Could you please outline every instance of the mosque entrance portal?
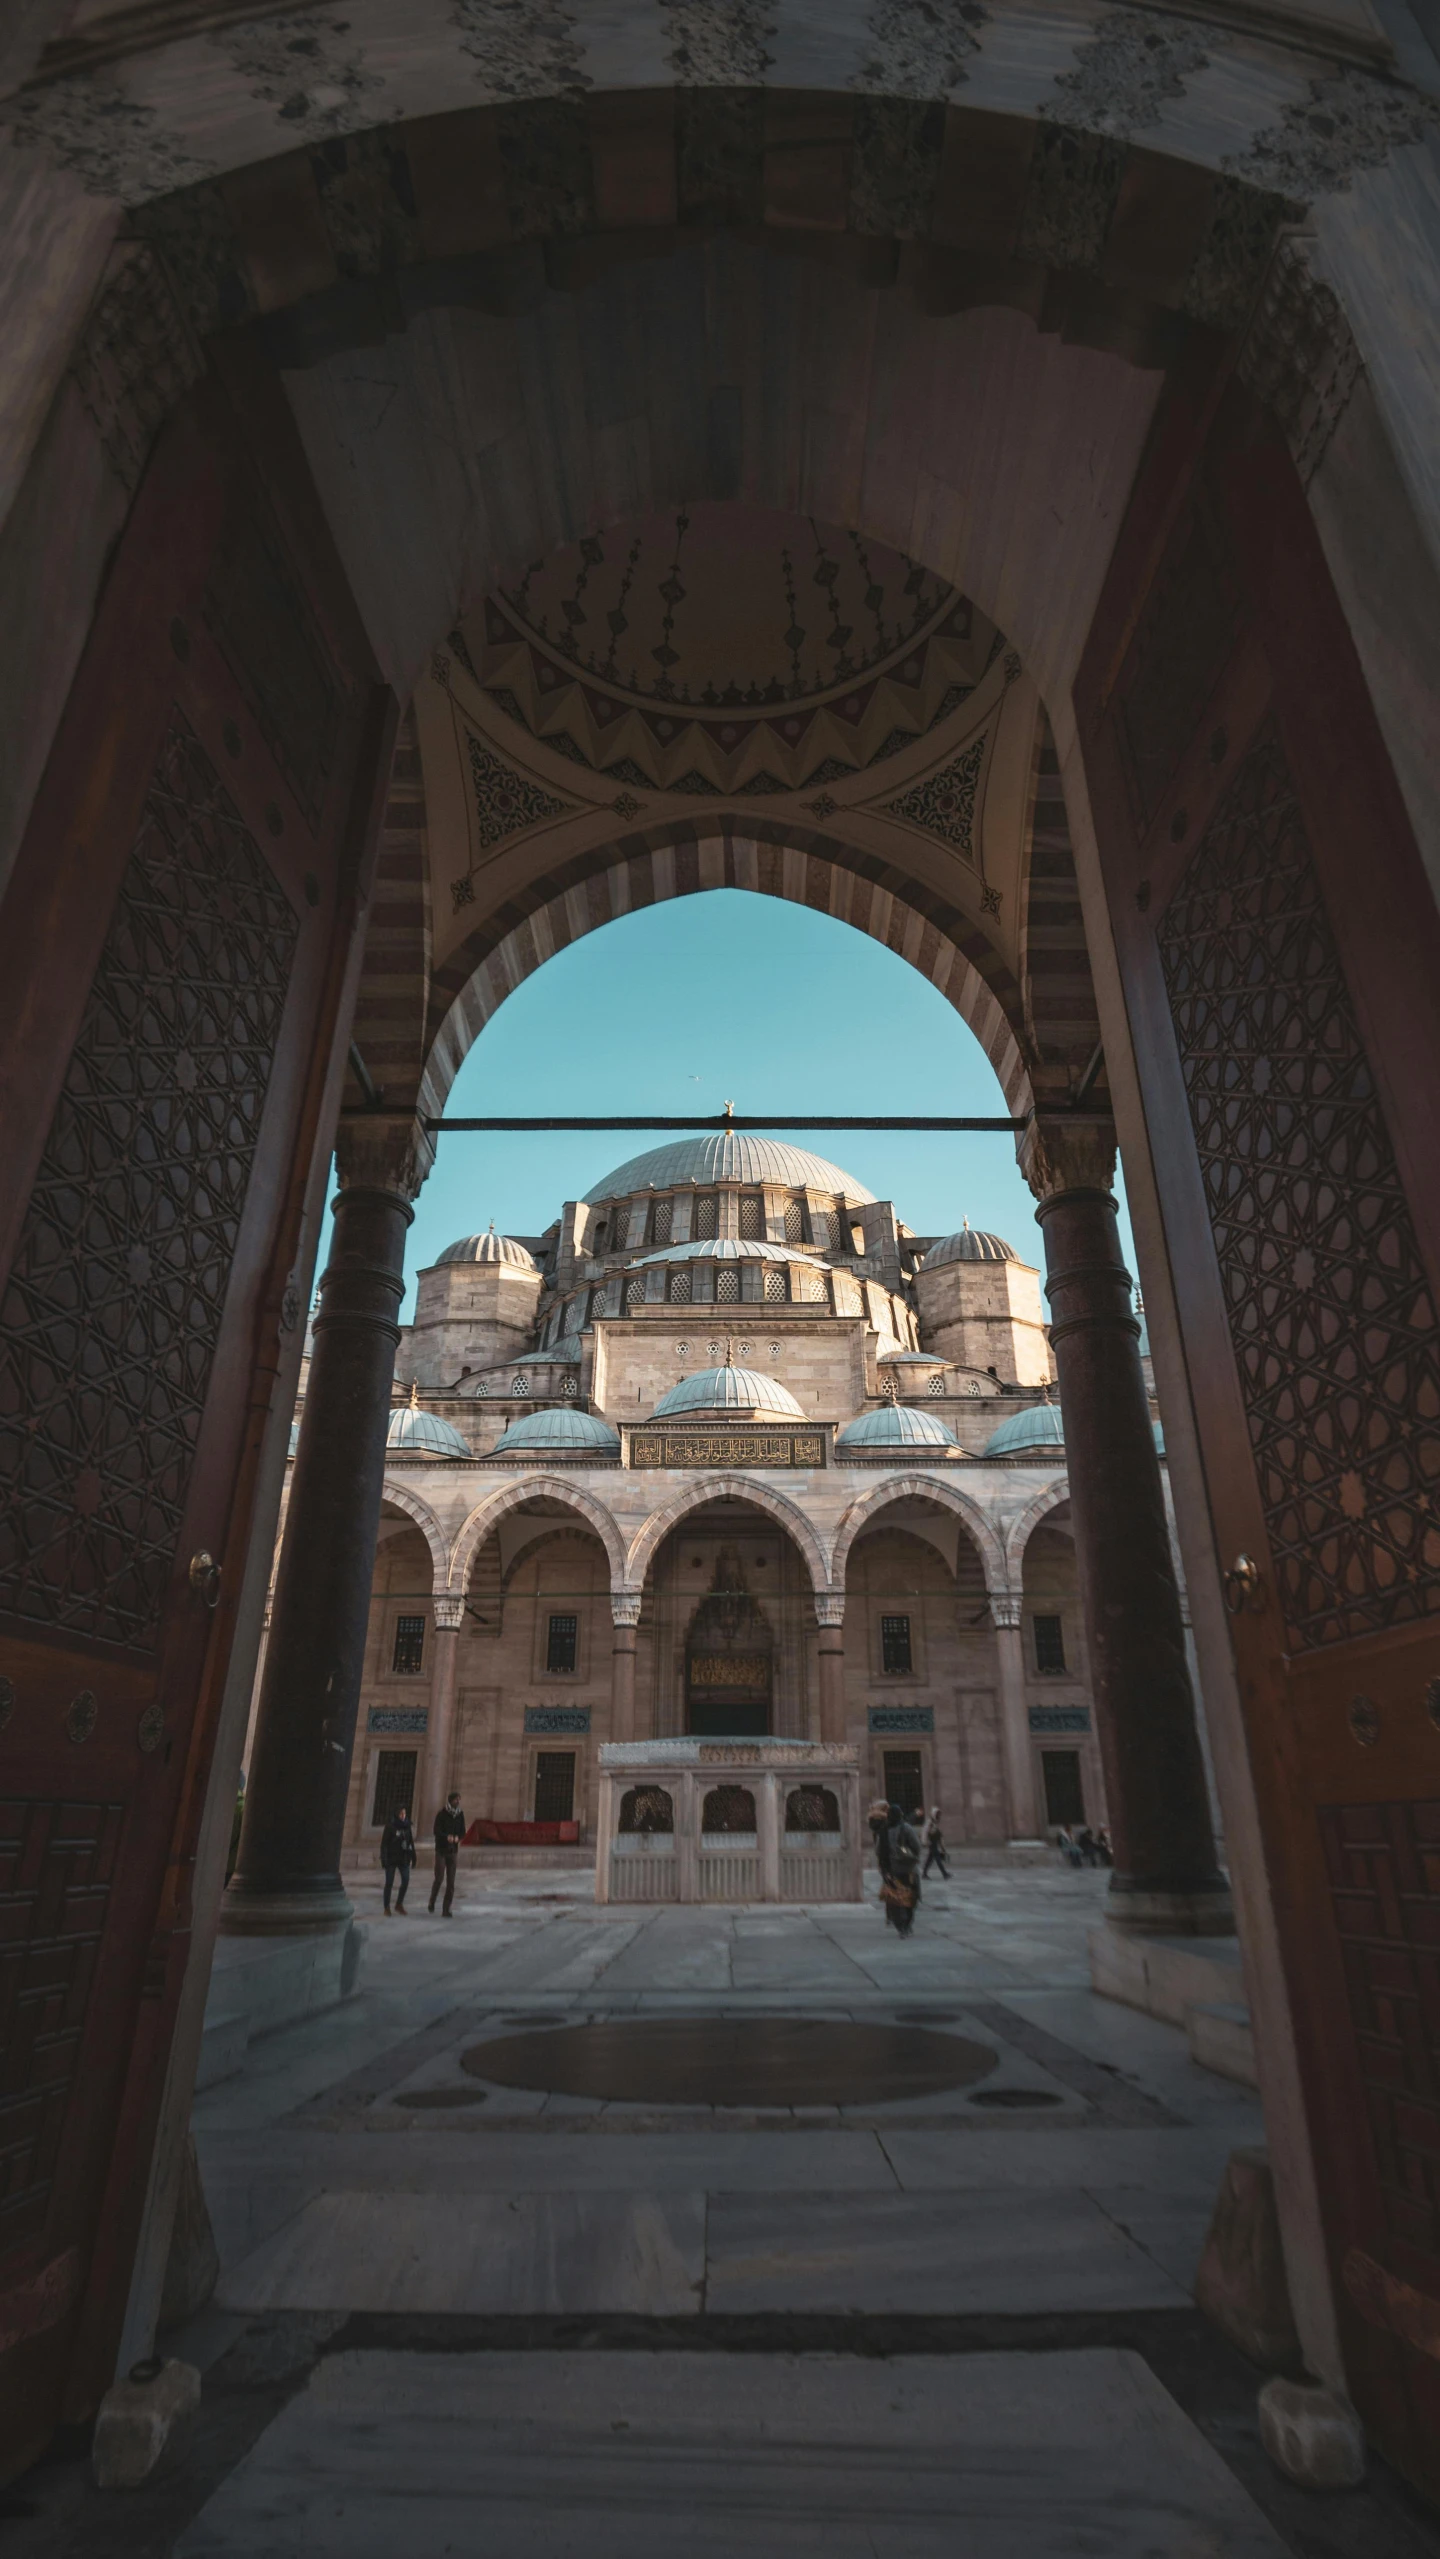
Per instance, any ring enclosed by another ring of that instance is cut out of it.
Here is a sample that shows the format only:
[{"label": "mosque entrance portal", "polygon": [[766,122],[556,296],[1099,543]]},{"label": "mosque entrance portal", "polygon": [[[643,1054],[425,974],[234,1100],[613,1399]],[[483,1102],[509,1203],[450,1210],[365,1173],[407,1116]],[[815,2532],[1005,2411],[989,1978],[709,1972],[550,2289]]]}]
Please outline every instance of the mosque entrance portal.
[{"label": "mosque entrance portal", "polygon": [[717,1560],[712,1588],[693,1616],[686,1646],[685,1693],[687,1730],[699,1736],[760,1736],[771,1732],[774,1641],[769,1619],[748,1588],[737,1548],[724,1546]]}]

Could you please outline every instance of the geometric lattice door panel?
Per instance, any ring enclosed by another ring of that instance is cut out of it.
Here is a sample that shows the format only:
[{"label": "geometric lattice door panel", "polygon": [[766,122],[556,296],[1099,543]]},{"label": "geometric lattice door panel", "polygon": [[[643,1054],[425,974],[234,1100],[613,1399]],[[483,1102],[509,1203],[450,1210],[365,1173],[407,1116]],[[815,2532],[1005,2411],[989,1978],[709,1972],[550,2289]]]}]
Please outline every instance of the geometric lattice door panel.
[{"label": "geometric lattice door panel", "polygon": [[0,1311],[0,1607],[42,1625],[138,1647],[153,1647],[181,1527],[299,928],[295,912],[186,721],[173,711],[57,1107]]},{"label": "geometric lattice door panel", "polygon": [[1158,938],[1283,1617],[1292,1648],[1323,1645],[1440,1610],[1440,1329],[1366,1052],[1319,887],[1296,790],[1272,718],[1251,743],[1164,912]]},{"label": "geometric lattice door panel", "polygon": [[1395,2240],[1440,2260],[1440,1798],[1430,1801],[1323,1807],[1321,1829],[1386,2223]]}]

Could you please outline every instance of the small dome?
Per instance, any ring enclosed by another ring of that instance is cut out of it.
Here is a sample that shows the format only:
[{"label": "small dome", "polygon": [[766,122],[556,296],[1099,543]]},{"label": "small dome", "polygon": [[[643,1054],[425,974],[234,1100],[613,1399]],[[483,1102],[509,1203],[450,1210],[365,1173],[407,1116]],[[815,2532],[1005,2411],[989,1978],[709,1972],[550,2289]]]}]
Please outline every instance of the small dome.
[{"label": "small dome", "polygon": [[620,1453],[620,1440],[615,1428],[598,1417],[571,1409],[547,1409],[516,1420],[505,1431],[491,1454],[504,1455],[547,1452],[555,1454],[615,1457]]},{"label": "small dome", "polygon": [[999,1425],[988,1441],[984,1452],[986,1456],[1017,1455],[1063,1449],[1064,1433],[1060,1408],[1055,1404],[1043,1403],[1011,1415]]},{"label": "small dome", "polygon": [[464,1237],[449,1245],[438,1255],[435,1267],[464,1263],[487,1264],[503,1263],[528,1270],[539,1268],[529,1250],[511,1238],[496,1234],[493,1223],[485,1233]]},{"label": "small dome", "polygon": [[938,1355],[906,1349],[881,1354],[877,1364],[886,1367],[897,1367],[903,1365],[911,1365],[931,1369],[944,1367],[945,1361]]},{"label": "small dome", "polygon": [[972,1229],[967,1221],[959,1231],[938,1241],[927,1251],[919,1267],[926,1272],[950,1263],[985,1261],[995,1262],[1018,1261],[1020,1257],[1005,1240],[987,1231]]},{"label": "small dome", "polygon": [[688,1375],[664,1394],[654,1408],[654,1418],[669,1418],[682,1413],[718,1411],[803,1418],[802,1408],[793,1396],[777,1381],[762,1374],[728,1365]]},{"label": "small dome", "polygon": [[459,1432],[446,1420],[421,1408],[415,1401],[392,1412],[386,1436],[388,1448],[426,1456],[469,1459],[471,1451]]},{"label": "small dome", "polygon": [[577,1337],[568,1335],[548,1349],[542,1348],[517,1355],[514,1361],[497,1365],[510,1368],[532,1365],[557,1365],[580,1364],[582,1356]]},{"label": "small dome", "polygon": [[866,1413],[846,1425],[836,1436],[836,1449],[871,1454],[890,1449],[919,1449],[957,1451],[960,1444],[940,1417],[900,1403]]}]

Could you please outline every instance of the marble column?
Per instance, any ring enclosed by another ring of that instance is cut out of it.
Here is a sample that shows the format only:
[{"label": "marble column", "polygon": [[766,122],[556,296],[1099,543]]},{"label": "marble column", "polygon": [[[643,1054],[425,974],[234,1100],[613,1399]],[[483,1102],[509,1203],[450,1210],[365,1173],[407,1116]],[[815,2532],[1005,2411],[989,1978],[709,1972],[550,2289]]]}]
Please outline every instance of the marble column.
[{"label": "marble column", "polygon": [[820,1740],[827,1743],[840,1743],[846,1739],[846,1714],[844,1684],[844,1648],[843,1625],[845,1598],[843,1593],[815,1593],[814,1602],[819,1629],[819,1656],[818,1663]]},{"label": "marble column", "polygon": [[233,1935],[347,1928],[352,1914],[339,1869],[369,1615],[401,1297],[405,1238],[433,1148],[413,1118],[377,1114],[345,1123],[336,1151],[340,1178],[329,1258],[322,1279],[253,1748],[238,1866],[222,1905],[220,1928]]},{"label": "marble column", "polygon": [[613,1631],[612,1652],[612,1689],[610,1738],[617,1743],[636,1740],[636,1680],[639,1618],[641,1605],[641,1593],[611,1593]]},{"label": "marble column", "polygon": [[760,1900],[774,1904],[780,1900],[781,1778],[776,1771],[762,1771],[755,1790]]},{"label": "marble column", "polygon": [[459,1784],[456,1715],[460,1633],[464,1623],[464,1593],[435,1593],[432,1603],[434,1622],[429,1724],[423,1766],[426,1801],[412,1809],[418,1838],[429,1829],[450,1788]]},{"label": "marble column", "polygon": [[1036,1782],[1035,1759],[1029,1728],[1022,1626],[1022,1600],[1019,1592],[991,1593],[990,1606],[994,1623],[999,1673],[1002,1747],[1005,1780],[1008,1834],[1013,1842],[1031,1842],[1043,1836]]},{"label": "marble column", "polygon": [[1077,1564],[1115,1860],[1106,1915],[1118,1926],[1161,1933],[1223,1932],[1234,1927],[1228,1885],[1218,1866],[1160,1471],[1141,1365],[1132,1284],[1121,1255],[1114,1195],[1114,1124],[1099,1115],[1037,1115],[1022,1144],[1021,1157],[1045,1239],[1047,1280]]}]

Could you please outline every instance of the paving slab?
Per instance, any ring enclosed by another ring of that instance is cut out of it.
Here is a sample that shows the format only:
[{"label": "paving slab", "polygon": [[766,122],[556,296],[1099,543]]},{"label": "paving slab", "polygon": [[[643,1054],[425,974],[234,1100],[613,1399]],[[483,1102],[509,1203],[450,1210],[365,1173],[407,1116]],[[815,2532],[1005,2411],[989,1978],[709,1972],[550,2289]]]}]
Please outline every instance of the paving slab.
[{"label": "paving slab", "polygon": [[707,2559],[1039,2559],[1283,2559],[1284,2544],[1144,2363],[1121,2349],[1041,2355],[870,2360],[820,2356],[346,2353],[329,2357],[180,2538],[176,2559],[389,2559],[396,2548],[493,2554],[503,2559],[673,2559],[677,2548]]}]

